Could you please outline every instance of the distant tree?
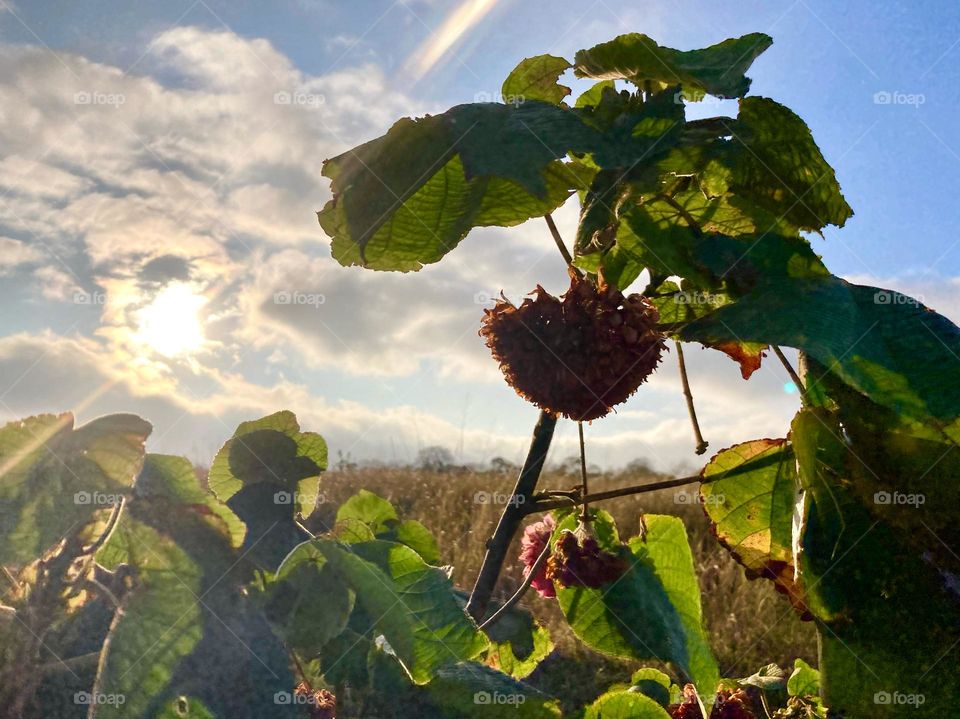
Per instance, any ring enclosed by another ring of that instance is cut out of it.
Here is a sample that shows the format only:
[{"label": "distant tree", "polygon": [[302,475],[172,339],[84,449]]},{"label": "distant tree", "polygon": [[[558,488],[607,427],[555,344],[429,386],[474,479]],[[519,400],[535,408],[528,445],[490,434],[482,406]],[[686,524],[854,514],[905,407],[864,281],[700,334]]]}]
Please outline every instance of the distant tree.
[{"label": "distant tree", "polygon": [[520,466],[502,457],[497,456],[490,460],[490,468],[494,473],[508,475],[518,474]]},{"label": "distant tree", "polygon": [[441,446],[429,446],[421,449],[418,453],[416,462],[416,466],[424,471],[439,472],[448,470],[454,466],[454,458],[451,451]]}]

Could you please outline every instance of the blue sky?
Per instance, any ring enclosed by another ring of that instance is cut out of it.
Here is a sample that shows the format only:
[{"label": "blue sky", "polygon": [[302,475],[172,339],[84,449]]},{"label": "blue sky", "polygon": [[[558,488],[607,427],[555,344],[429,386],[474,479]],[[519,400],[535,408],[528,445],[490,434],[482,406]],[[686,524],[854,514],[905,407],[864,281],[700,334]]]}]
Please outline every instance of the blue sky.
[{"label": "blue sky", "polygon": [[[405,2],[61,2],[0,0],[0,297],[0,416],[74,409],[82,420],[109,411],[135,411],[155,422],[153,449],[204,459],[240,421],[289,406],[307,427],[327,435],[332,448],[362,459],[410,459],[423,445],[444,444],[465,460],[521,456],[536,413],[507,388],[476,334],[484,296],[520,296],[538,284],[562,290],[564,270],[540,222],[509,230],[478,230],[442,263],[411,277],[341,268],[330,260],[327,241],[312,215],[329,196],[320,161],[383,132],[396,117],[434,112],[497,91],[504,76],[524,56],[547,53],[565,56],[624,32],[643,31],[667,46],[692,49],[755,30],[773,35],[774,45],[752,66],[753,92],[788,104],[808,122],[857,214],[842,230],[832,228],[813,243],[835,274],[911,293],[955,320],[960,316],[960,206],[953,200],[960,173],[960,6],[942,2],[572,2],[417,0]],[[713,448],[758,436],[782,435],[797,399],[784,391],[785,373],[771,361],[747,384],[727,359],[694,349],[688,353],[705,432]],[[655,378],[615,415],[589,427],[591,458],[607,465],[642,457],[665,470],[695,464],[674,362],[669,356]],[[561,427],[555,459],[573,453],[573,425]],[[570,204],[556,214],[564,233],[571,235],[577,210]],[[277,105],[277,92],[301,92],[303,104]],[[299,293],[306,305],[277,303],[282,292]],[[457,15],[468,18],[461,35],[448,31]],[[733,113],[730,102],[706,110]]]}]

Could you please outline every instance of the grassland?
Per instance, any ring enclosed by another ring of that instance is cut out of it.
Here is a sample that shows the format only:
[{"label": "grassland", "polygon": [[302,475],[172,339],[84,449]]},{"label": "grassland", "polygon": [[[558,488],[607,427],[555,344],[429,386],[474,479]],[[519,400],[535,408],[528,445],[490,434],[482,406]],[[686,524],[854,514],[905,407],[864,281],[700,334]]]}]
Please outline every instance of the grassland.
[{"label": "grassland", "polygon": [[[812,625],[799,620],[787,601],[765,580],[749,581],[741,568],[710,534],[709,524],[699,506],[678,496],[675,489],[606,501],[603,506],[614,515],[623,536],[637,534],[641,512],[671,514],[682,517],[687,526],[702,591],[705,620],[723,676],[747,676],[771,661],[788,668],[796,657],[816,662],[816,636]],[[317,531],[331,526],[337,505],[362,488],[393,501],[402,517],[419,520],[436,534],[444,562],[452,565],[455,584],[469,590],[482,560],[485,540],[491,535],[503,506],[477,501],[479,492],[509,494],[515,478],[509,473],[445,470],[436,471],[386,467],[333,471],[324,476],[321,487],[324,500],[309,520]],[[611,683],[628,679],[634,664],[602,657],[581,645],[566,626],[555,603],[529,592],[522,601],[550,631],[557,648],[530,680],[544,690],[562,694],[568,702],[589,701]],[[616,473],[600,473],[591,477],[591,492],[664,478],[640,468]],[[516,590],[521,580],[518,539],[498,584],[498,597],[505,598]],[[569,488],[577,483],[577,477],[558,469],[548,470],[540,483],[540,487]]]}]

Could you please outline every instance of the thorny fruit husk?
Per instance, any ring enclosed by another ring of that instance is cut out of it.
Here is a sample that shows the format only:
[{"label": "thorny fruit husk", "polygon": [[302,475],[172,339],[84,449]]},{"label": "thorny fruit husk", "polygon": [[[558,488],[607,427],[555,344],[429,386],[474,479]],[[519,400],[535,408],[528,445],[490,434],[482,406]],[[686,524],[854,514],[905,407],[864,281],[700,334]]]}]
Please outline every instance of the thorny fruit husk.
[{"label": "thorny fruit husk", "polygon": [[540,286],[517,307],[505,299],[499,300],[494,308],[485,310],[480,331],[509,384],[522,396],[543,410],[579,421],[588,421],[604,416],[634,393],[658,365],[665,346],[664,335],[657,330],[658,314],[656,309],[640,294],[623,295],[617,288],[607,285],[602,278],[595,284],[571,271],[571,286],[560,298],[552,296]]},{"label": "thorny fruit husk", "polygon": [[581,525],[575,533],[565,529],[556,541],[553,553],[547,563],[546,577],[564,587],[578,587],[599,588],[621,577],[628,570],[628,563],[620,556],[600,549],[596,539],[588,529]]}]

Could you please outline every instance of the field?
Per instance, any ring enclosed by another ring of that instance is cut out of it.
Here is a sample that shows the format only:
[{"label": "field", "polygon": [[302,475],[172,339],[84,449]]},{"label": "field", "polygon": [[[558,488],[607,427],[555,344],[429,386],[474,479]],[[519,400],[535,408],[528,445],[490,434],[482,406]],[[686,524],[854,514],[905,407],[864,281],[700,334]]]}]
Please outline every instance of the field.
[{"label": "field", "polygon": [[[777,594],[768,581],[748,581],[743,570],[709,533],[709,525],[699,505],[677,499],[675,489],[656,493],[618,498],[604,503],[604,508],[613,514],[624,537],[638,533],[640,513],[674,514],[683,518],[689,532],[702,592],[706,624],[723,676],[748,676],[771,661],[788,668],[797,656],[816,664],[816,635],[812,623],[801,622],[784,597]],[[516,477],[509,473],[430,470],[384,467],[329,472],[321,481],[322,503],[310,518],[311,528],[318,531],[330,527],[337,506],[362,488],[380,495],[394,503],[402,517],[420,520],[438,537],[444,562],[453,566],[456,585],[468,589],[482,562],[484,543],[494,529],[503,505],[477,502],[478,492],[508,496]],[[607,659],[576,641],[553,600],[545,600],[530,590],[522,601],[549,629],[557,649],[531,678],[532,685],[559,695],[572,704],[590,701],[615,681],[627,681],[634,663]],[[591,492],[665,478],[642,469],[591,476]],[[498,586],[500,600],[512,595],[521,582],[518,537]],[[539,486],[567,488],[577,483],[575,476],[556,469],[546,471]],[[596,671],[582,671],[585,665]],[[570,682],[576,676],[580,685]]]}]

